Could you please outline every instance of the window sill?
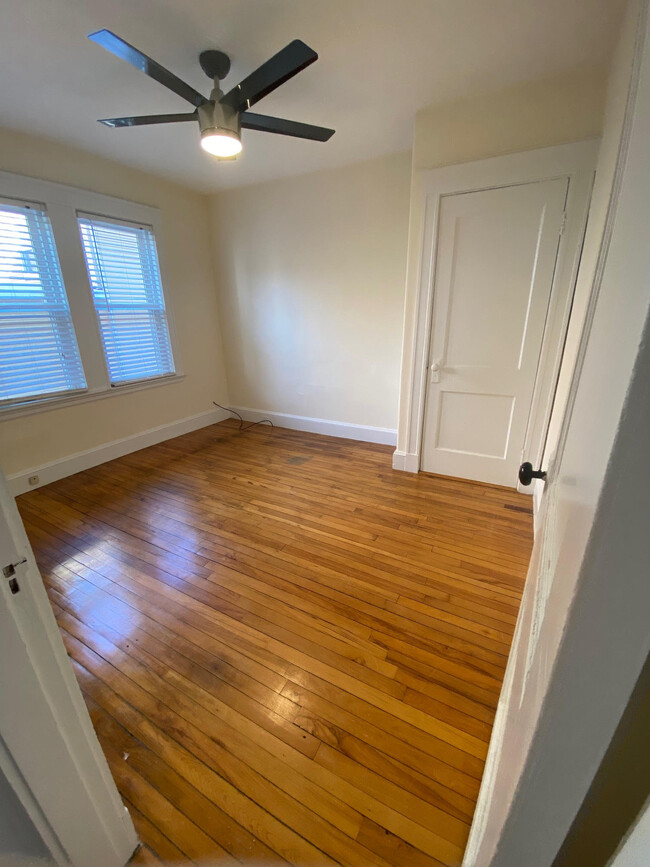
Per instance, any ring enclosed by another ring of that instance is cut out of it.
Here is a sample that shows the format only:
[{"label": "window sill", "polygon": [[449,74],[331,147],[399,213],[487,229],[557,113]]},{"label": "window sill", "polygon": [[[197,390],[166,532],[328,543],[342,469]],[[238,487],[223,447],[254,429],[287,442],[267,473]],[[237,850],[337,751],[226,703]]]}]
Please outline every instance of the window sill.
[{"label": "window sill", "polygon": [[184,380],[185,374],[177,373],[173,375],[138,382],[131,385],[112,386],[90,389],[80,394],[52,397],[19,405],[10,405],[0,409],[0,423],[15,418],[36,414],[48,411],[118,396],[142,390],[174,384]]}]

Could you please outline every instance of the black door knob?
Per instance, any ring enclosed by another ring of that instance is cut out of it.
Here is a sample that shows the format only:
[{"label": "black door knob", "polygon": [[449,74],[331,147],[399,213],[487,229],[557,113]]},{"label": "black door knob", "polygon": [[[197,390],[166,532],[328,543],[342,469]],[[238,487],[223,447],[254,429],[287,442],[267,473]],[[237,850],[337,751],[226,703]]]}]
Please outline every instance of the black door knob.
[{"label": "black door knob", "polygon": [[541,470],[534,471],[531,462],[525,462],[520,466],[518,476],[520,483],[525,486],[529,486],[533,479],[546,479],[546,472]]}]

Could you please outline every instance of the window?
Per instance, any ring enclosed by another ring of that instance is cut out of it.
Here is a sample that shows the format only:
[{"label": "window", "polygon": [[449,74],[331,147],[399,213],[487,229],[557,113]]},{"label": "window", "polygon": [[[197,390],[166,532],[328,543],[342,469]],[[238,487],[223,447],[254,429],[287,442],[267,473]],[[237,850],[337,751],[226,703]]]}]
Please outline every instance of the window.
[{"label": "window", "polygon": [[85,389],[86,383],[59,264],[50,221],[43,206],[20,203],[11,204],[0,200],[0,404],[20,403],[48,396]]},{"label": "window", "polygon": [[79,212],[78,220],[95,310],[97,315],[111,386],[117,386],[136,381],[174,374],[174,364],[154,236],[151,228]]},{"label": "window", "polygon": [[41,411],[46,407],[106,398],[126,391],[165,385],[182,378],[171,326],[171,312],[165,301],[156,244],[161,218],[157,208],[59,184],[0,171],[0,417],[5,418]]}]

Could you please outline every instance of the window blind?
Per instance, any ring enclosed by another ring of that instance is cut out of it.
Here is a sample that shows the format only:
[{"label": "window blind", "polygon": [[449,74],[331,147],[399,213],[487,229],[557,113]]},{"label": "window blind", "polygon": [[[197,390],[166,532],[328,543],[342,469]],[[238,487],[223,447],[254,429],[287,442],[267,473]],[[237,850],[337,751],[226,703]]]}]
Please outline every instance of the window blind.
[{"label": "window blind", "polygon": [[131,382],[174,374],[174,365],[154,235],[152,229],[79,212],[78,220],[95,309],[97,314],[111,385],[117,386]]},{"label": "window blind", "polygon": [[41,205],[10,204],[0,201],[0,404],[25,401],[50,395],[84,389],[86,384],[49,218]]}]

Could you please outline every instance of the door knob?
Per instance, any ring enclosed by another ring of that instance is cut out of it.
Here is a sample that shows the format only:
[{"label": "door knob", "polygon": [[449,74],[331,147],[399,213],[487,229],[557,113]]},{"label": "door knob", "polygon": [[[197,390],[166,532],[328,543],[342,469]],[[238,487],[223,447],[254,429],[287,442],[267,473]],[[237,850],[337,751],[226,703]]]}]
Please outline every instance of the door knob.
[{"label": "door knob", "polygon": [[537,470],[533,470],[533,466],[529,461],[521,464],[518,475],[520,483],[525,486],[529,486],[533,479],[546,479],[547,471]]},{"label": "door knob", "polygon": [[440,359],[435,359],[430,365],[430,383],[438,383],[440,379],[440,375],[441,365]]}]

